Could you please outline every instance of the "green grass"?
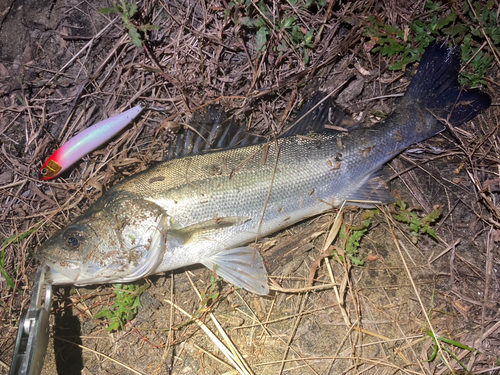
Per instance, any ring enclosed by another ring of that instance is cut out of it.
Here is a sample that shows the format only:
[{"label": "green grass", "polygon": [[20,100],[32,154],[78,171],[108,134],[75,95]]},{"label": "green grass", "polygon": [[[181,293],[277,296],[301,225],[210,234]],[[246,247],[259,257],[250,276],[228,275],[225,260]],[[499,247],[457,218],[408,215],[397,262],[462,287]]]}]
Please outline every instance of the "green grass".
[{"label": "green grass", "polygon": [[140,301],[140,296],[145,290],[149,288],[149,283],[145,283],[139,286],[135,284],[113,284],[115,296],[115,301],[111,308],[103,310],[94,316],[95,319],[103,318],[107,319],[108,326],[106,330],[112,332],[123,328],[126,322],[132,320],[141,306]]},{"label": "green grass", "polygon": [[493,54],[486,49],[481,50],[480,45],[487,46],[487,37],[495,47],[500,44],[500,30],[494,1],[490,1],[483,7],[476,1],[472,7],[470,2],[465,2],[461,13],[457,14],[454,7],[427,0],[426,5],[428,16],[425,20],[417,19],[403,29],[398,26],[388,25],[375,16],[368,17],[364,25],[364,36],[369,38],[368,45],[374,46],[372,51],[388,57],[397,57],[397,61],[389,66],[389,70],[404,70],[407,65],[420,60],[421,56],[430,43],[438,38],[450,38],[455,45],[460,45],[462,59],[464,63],[468,62],[468,66],[460,75],[460,83],[475,86],[485,83],[483,77],[493,61]]},{"label": "green grass", "polygon": [[[342,249],[347,259],[353,264],[361,267],[364,263],[359,257],[359,249],[361,240],[366,234],[371,224],[372,219],[380,213],[378,209],[364,211],[361,218],[361,224],[354,227],[349,227],[344,224],[342,224],[339,234],[342,241]],[[332,255],[338,257],[343,263],[344,259],[340,253],[339,255],[337,250],[333,250]]]},{"label": "green grass", "polygon": [[[443,206],[435,206],[433,211],[426,215],[418,215],[416,207],[409,207],[402,199],[398,199],[396,203],[390,205],[390,212],[393,218],[397,221],[408,225],[408,232],[413,243],[417,243],[420,235],[427,235],[436,240],[438,240],[432,225],[441,217]],[[343,262],[345,261],[344,256],[354,265],[361,266],[364,264],[359,255],[359,249],[362,239],[368,233],[373,219],[381,213],[378,209],[373,209],[364,211],[361,217],[361,223],[356,226],[349,226],[342,224],[339,234],[342,242],[341,250],[344,254],[339,254],[339,251],[333,250],[331,255]]]},{"label": "green grass", "polygon": [[[438,353],[438,340],[443,343],[462,349],[479,354],[483,354],[479,350],[472,348],[457,341],[441,336],[433,334],[431,330],[425,330],[425,333],[433,340],[434,344],[433,351],[430,357],[424,362],[431,362],[435,360],[439,356]],[[465,371],[468,371],[466,366],[447,348],[441,344],[441,349],[447,353],[460,364]],[[444,360],[443,363],[447,363]]]},{"label": "green grass", "polygon": [[270,7],[265,1],[261,0],[254,2],[250,0],[234,0],[228,3],[228,8],[225,13],[227,20],[231,20],[236,25],[241,26],[253,32],[256,30],[255,39],[256,48],[257,52],[270,51],[273,55],[277,54],[277,60],[292,50],[298,51],[305,65],[309,63],[311,50],[315,47],[314,37],[317,32],[314,28],[307,29],[300,21],[297,17],[292,8],[293,6],[299,12],[318,12],[326,6],[326,0],[289,0],[288,4],[276,7],[273,13]]},{"label": "green grass", "polygon": [[8,245],[17,243],[26,238],[34,232],[40,228],[41,224],[35,226],[31,229],[23,233],[13,235],[8,238],[4,239],[3,243],[0,249],[0,273],[5,279],[8,286],[13,289],[15,288],[15,284],[10,276],[5,269],[5,251]]},{"label": "green grass", "polygon": [[408,227],[412,242],[416,244],[418,241],[419,234],[424,234],[428,235],[437,241],[438,239],[434,231],[431,226],[440,218],[442,212],[443,206],[435,206],[433,211],[428,214],[421,217],[415,212],[415,208],[409,207],[407,205],[402,199],[398,199],[396,203],[390,205],[392,217],[397,221],[403,223],[408,224]]},{"label": "green grass", "polygon": [[143,38],[142,34],[148,31],[160,29],[158,25],[144,24],[135,21],[133,20],[139,16],[138,8],[135,2],[129,2],[122,0],[120,0],[120,3],[113,3],[113,8],[100,8],[98,11],[103,14],[109,14],[114,13],[120,15],[123,21],[127,28],[133,44],[139,48],[143,46]]}]

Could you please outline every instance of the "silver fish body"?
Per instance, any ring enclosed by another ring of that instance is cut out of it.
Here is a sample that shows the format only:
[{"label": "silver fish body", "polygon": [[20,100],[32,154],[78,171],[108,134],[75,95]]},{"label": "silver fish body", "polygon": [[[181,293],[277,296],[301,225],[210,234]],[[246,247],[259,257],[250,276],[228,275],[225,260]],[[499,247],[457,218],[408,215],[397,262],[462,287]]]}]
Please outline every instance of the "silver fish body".
[{"label": "silver fish body", "polygon": [[[373,127],[356,129],[349,132],[321,132],[306,136],[290,135],[265,143],[187,156],[162,163],[116,185],[100,198],[86,213],[46,242],[38,251],[38,257],[51,268],[50,278],[54,284],[84,285],[108,282],[128,282],[148,275],[198,263],[203,264],[234,284],[258,294],[268,294],[267,275],[261,256],[247,244],[306,218],[322,213],[346,201],[369,204],[375,202],[387,203],[392,198],[379,178],[381,167],[411,144],[424,140],[443,130],[443,125],[436,117],[447,117],[454,125],[467,120],[489,105],[488,97],[476,91],[461,93],[456,85],[457,57],[442,45],[435,45],[431,52],[452,59],[445,70],[436,69],[430,56],[422,58],[421,68],[396,112],[383,123]],[[466,109],[454,105],[460,95],[470,103]],[[431,92],[437,83],[440,92]]]}]

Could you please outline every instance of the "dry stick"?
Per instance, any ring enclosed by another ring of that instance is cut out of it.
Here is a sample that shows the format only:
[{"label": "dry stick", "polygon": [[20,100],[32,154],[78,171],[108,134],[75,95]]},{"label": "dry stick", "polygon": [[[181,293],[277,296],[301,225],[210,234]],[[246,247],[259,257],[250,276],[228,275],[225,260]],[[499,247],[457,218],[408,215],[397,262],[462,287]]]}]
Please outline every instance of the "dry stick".
[{"label": "dry stick", "polygon": [[[488,337],[496,331],[500,329],[500,321],[498,321],[498,322],[485,332],[483,336],[476,340],[474,342],[472,347],[475,347],[480,345],[482,340],[486,339]],[[463,350],[461,354],[456,356],[457,360],[462,360],[464,357],[470,353],[471,352],[467,350]],[[442,375],[449,369],[445,368],[444,367],[441,371],[436,374],[437,375]]]},{"label": "dry stick", "polygon": [[469,374],[473,375],[477,375],[480,374],[489,373],[491,374],[495,372],[493,371],[500,370],[500,366],[498,366],[496,367],[490,368],[481,370],[473,371]]},{"label": "dry stick", "polygon": [[[262,224],[270,197],[274,183],[275,177],[276,172],[279,159],[280,150],[280,146],[278,143],[277,139],[275,137],[274,142],[276,150],[276,155],[274,164],[273,171],[269,187],[268,193],[265,200],[264,205],[257,229],[255,240],[255,243],[257,243],[259,237]],[[254,263],[254,259],[252,259],[252,266]],[[257,251],[255,248],[254,252],[255,252]],[[254,253],[254,257],[255,257],[255,253]]]},{"label": "dry stick", "polygon": [[[429,158],[425,160],[419,162],[419,165],[409,158],[403,155],[400,156],[407,161],[414,165],[391,176],[391,177],[386,180],[390,181],[404,173],[414,168],[418,168],[435,180],[435,182],[442,186],[443,188],[447,189],[449,188],[445,185],[430,172],[421,166],[423,164],[440,158],[447,157],[455,155],[464,155],[463,151],[458,152],[447,152],[437,156]],[[490,207],[492,211],[500,215],[494,206],[488,198],[481,191],[480,183],[478,182],[477,178],[473,175],[467,170],[468,175],[477,189],[481,195],[486,201]],[[500,223],[494,222],[491,217],[487,220],[474,211],[472,207],[462,200],[461,202],[473,211],[479,219],[488,224],[493,224],[499,228],[500,228]],[[441,225],[439,223],[438,227]]]},{"label": "dry stick", "polygon": [[[112,57],[115,56],[116,50],[121,46],[127,41],[128,35],[126,34],[121,37],[114,47],[108,54],[101,64],[92,75],[91,77],[86,79],[86,82],[83,83],[80,90],[84,90],[83,89],[87,83],[97,77],[107,64]],[[65,122],[63,126],[56,138],[59,139],[64,132],[70,121],[74,112],[74,106],[68,113]],[[91,46],[90,42],[85,46],[75,56],[75,57],[86,48]],[[75,105],[79,95],[82,93],[80,91],[75,98],[72,105]],[[63,70],[68,63],[52,78],[54,78]],[[69,137],[69,131],[68,133],[65,138]],[[101,81],[106,82],[106,78]],[[76,126],[76,122],[80,119],[74,121]],[[74,58],[69,61],[72,62]],[[65,139],[61,142],[64,143]]]},{"label": "dry stick", "polygon": [[[174,333],[172,328],[173,326],[173,314],[174,312],[172,304],[170,308],[169,331],[169,335],[167,341],[165,345],[164,352],[155,370],[155,374],[158,375],[160,372],[167,358],[171,343],[173,343],[173,335]],[[173,300],[174,295],[173,297],[174,280],[173,276],[174,274],[175,273],[171,272],[171,281],[170,296],[170,300]]]},{"label": "dry stick", "polygon": [[462,68],[461,68],[459,73],[461,73],[468,65],[476,56],[484,47],[488,42],[486,42],[488,41],[484,42],[472,56],[465,64],[463,64]]},{"label": "dry stick", "polygon": [[259,326],[270,336],[272,336],[270,331],[269,330],[258,318],[251,307],[248,304],[238,292],[239,291],[235,290],[235,293],[245,305],[250,312],[251,312],[253,316],[251,316],[245,313],[239,309],[237,307],[237,310],[244,314],[255,321],[259,322],[258,323],[257,326]]},{"label": "dry stick", "polygon": [[307,287],[311,287],[314,281],[314,277],[316,272],[319,267],[322,260],[327,257],[331,256],[331,252],[327,250],[325,253],[323,253],[316,257],[312,264],[310,268],[309,277]]},{"label": "dry stick", "polygon": [[[396,374],[399,370],[410,374],[421,375],[423,374],[412,370],[408,370],[397,366],[391,363],[381,361],[367,358],[357,357],[359,360],[393,368],[398,370],[392,373]],[[327,356],[323,357],[309,357],[305,359],[310,360],[317,360],[330,359],[334,360],[338,359],[347,360],[353,360],[355,357],[347,356]],[[272,362],[267,362],[258,364],[255,366],[267,366],[280,363],[282,361],[274,361]],[[295,362],[303,359],[289,359],[285,362]],[[325,373],[329,373],[327,370]]]},{"label": "dry stick", "polygon": [[332,369],[336,359],[338,359],[338,356],[345,342],[349,337],[352,331],[355,324],[357,324],[357,321],[352,324],[353,325],[348,325],[348,329],[343,338],[337,347],[337,349],[330,363],[326,372],[328,374],[330,373]]},{"label": "dry stick", "polygon": [[179,306],[169,300],[163,300],[168,303],[180,312],[185,315],[190,319],[197,323],[200,327],[209,337],[217,346],[229,360],[238,371],[241,374],[252,374],[243,367],[241,365],[238,361],[233,355],[232,353],[213,332],[211,332],[209,328],[201,321],[197,318],[194,317],[188,313]]},{"label": "dry stick", "polygon": [[291,129],[298,123],[312,112],[317,108],[325,101],[333,95],[341,90],[351,79],[350,77],[340,84],[337,88],[333,90],[322,99],[312,108],[302,116],[298,119],[295,120],[291,126],[282,131],[282,133],[286,133],[287,132]]},{"label": "dry stick", "polygon": [[[334,222],[322,248],[322,253],[326,252],[326,251],[335,239],[340,229],[342,223],[343,211],[345,205],[345,201],[340,208],[335,218]],[[334,276],[332,268],[328,259],[325,263],[326,263],[328,270],[330,278],[335,285],[334,290],[338,303],[346,325],[349,327],[351,324],[348,316],[344,306],[343,298],[341,298],[338,287],[337,286],[338,284]],[[345,284],[343,279],[341,287]]]},{"label": "dry stick", "polygon": [[91,46],[94,42],[97,39],[120,18],[116,18],[109,23],[95,36],[78,52],[61,68],[59,70],[49,81],[48,80],[34,97],[35,98],[43,91],[48,84],[49,84],[58,76],[70,65],[82,54],[84,50]]},{"label": "dry stick", "polygon": [[398,240],[399,243],[404,250],[407,255],[412,262],[415,267],[416,265],[416,264],[409,252],[407,248],[406,248],[401,240]]},{"label": "dry stick", "polygon": [[167,80],[176,88],[180,91],[182,92],[182,90],[174,83],[172,78],[167,75],[159,65],[156,60],[152,55],[146,45],[147,44],[143,42],[143,46],[150,59],[155,66],[159,71],[162,76]]},{"label": "dry stick", "polygon": [[79,86],[74,98],[70,106],[65,115],[66,120],[64,122],[63,128],[59,134],[54,135],[54,139],[59,139],[60,135],[62,134],[64,130],[67,126],[71,119],[75,111],[77,103],[82,94],[85,87],[89,81],[87,77]]},{"label": "dry stick", "polygon": [[[234,359],[239,362],[243,370],[247,371],[244,373],[253,374],[253,372],[236,348],[214,315],[209,311],[208,315],[209,315],[211,319],[216,326],[220,333],[223,337],[227,345],[230,349]],[[185,273],[191,285],[201,301],[203,301],[203,299],[188,273]]]},{"label": "dry stick", "polygon": [[[417,339],[421,340],[418,342],[420,342],[427,339],[427,336],[424,337],[424,336],[420,334],[420,335],[411,336],[402,338],[400,337],[393,339],[385,338],[381,341],[373,342],[357,345],[357,348],[361,348],[369,346],[383,344],[389,342],[394,342],[404,340],[413,339]],[[411,344],[399,349],[401,351],[408,348],[413,345],[415,344],[413,343]],[[371,333],[373,332],[368,331]]]},{"label": "dry stick", "polygon": [[57,336],[53,336],[55,337],[53,338],[76,346],[82,349],[86,350],[103,357],[119,365],[136,374],[141,375],[146,375],[146,374],[140,371],[136,370],[129,366],[104,354],[84,346],[62,338]]},{"label": "dry stick", "polygon": [[234,368],[230,365],[214,355],[206,350],[195,343],[192,344],[192,345],[205,354],[217,362],[226,366],[233,370],[230,374],[234,372]]},{"label": "dry stick", "polygon": [[[281,375],[283,371],[285,365],[285,361],[291,346],[291,342],[292,342],[299,324],[301,320],[303,310],[308,299],[309,293],[306,293],[302,298],[297,316],[295,320],[294,325],[291,330],[289,340],[288,340],[281,364],[279,374]],[[316,371],[309,365],[309,363],[304,360],[304,364],[317,375],[318,375]]]},{"label": "dry stick", "polygon": [[[481,318],[481,328],[480,345],[482,346],[484,332],[486,313],[486,307],[488,303],[489,288],[489,284],[492,271],[493,258],[492,245],[493,240],[492,235],[493,237],[495,231],[493,227],[491,227],[487,237],[486,258],[486,278],[485,282],[483,302]],[[474,362],[476,352],[472,352],[471,361],[469,362],[468,371],[472,371],[472,366]]]},{"label": "dry stick", "polygon": [[431,264],[449,251],[458,245],[461,241],[461,239],[457,239],[452,245],[448,245],[445,250],[444,250],[438,255],[428,262],[430,266],[430,264]]},{"label": "dry stick", "polygon": [[4,367],[8,370],[10,369],[10,365],[8,365],[1,360],[0,361],[0,365]]},{"label": "dry stick", "polygon": [[339,284],[335,284],[333,283],[314,286],[309,286],[301,288],[284,288],[282,287],[272,279],[270,279],[271,285],[269,286],[271,290],[280,291],[278,292],[287,293],[301,293],[313,291],[317,290],[321,290],[330,289],[339,286]]},{"label": "dry stick", "polygon": [[319,29],[318,33],[315,38],[315,43],[314,43],[316,46],[319,42],[326,23],[327,23],[328,19],[329,16],[333,6],[336,2],[336,0],[330,0],[327,11],[326,12],[324,16],[323,21]]},{"label": "dry stick", "polygon": [[[258,326],[262,327],[264,323],[265,325],[270,323],[303,316],[312,312],[307,311],[305,312],[300,312],[291,316],[262,323],[259,320],[259,324],[251,325],[247,326],[235,327],[234,330],[244,328],[252,328]],[[250,311],[255,315],[250,307],[247,303],[241,296],[238,292],[237,294]],[[294,353],[300,361],[301,356],[294,348],[289,346],[289,347]],[[265,330],[270,336],[276,335],[271,329],[266,327]],[[244,312],[240,309],[236,310],[253,320],[254,318]],[[314,373],[316,371],[306,362],[305,362],[307,366],[311,369]],[[278,336],[278,339],[285,343],[285,342],[282,338]],[[323,307],[325,308],[318,309],[313,312],[322,310],[328,307]],[[336,305],[332,305],[331,308]],[[263,333],[260,337],[262,338]]]},{"label": "dry stick", "polygon": [[[279,293],[275,293],[273,297],[273,299],[267,315],[266,317],[266,321],[264,323],[265,325],[269,324],[270,320],[269,320],[273,311],[277,300],[278,294]],[[264,330],[263,330],[260,337],[263,338],[264,334]]]},{"label": "dry stick", "polygon": [[[4,251],[6,248],[8,246],[15,241],[26,232],[34,230],[35,232],[51,219],[58,213],[62,211],[66,206],[70,206],[70,202],[84,189],[81,187],[75,191],[71,197],[64,202],[61,206],[52,213],[45,219],[37,223],[32,225],[25,231],[19,234],[12,238],[8,241],[0,248],[0,252]],[[29,181],[27,179],[22,181]],[[29,180],[34,180],[30,178]],[[38,215],[35,217],[39,217]]]},{"label": "dry stick", "polygon": [[[257,327],[264,325],[268,325],[274,323],[286,320],[295,318],[299,314],[295,314],[291,315],[275,319],[266,321],[262,323],[259,320],[259,324],[253,324],[238,326],[233,328],[233,330],[237,330],[242,329]],[[311,310],[306,311],[301,313],[302,316],[312,314],[316,312],[331,308],[337,306],[337,304],[331,304],[333,305],[328,305],[323,307]]]},{"label": "dry stick", "polygon": [[[120,47],[128,42],[128,34],[124,34],[115,44],[113,48],[104,59],[98,68],[93,73],[91,78],[95,79],[101,72],[108,63],[111,58],[117,56],[116,52]],[[107,81],[108,77],[112,74],[114,70],[114,66],[116,66],[116,60],[111,69],[110,68],[107,74],[102,78],[100,84],[99,89],[101,89],[102,84]]]},{"label": "dry stick", "polygon": [[[392,224],[391,223],[392,219],[381,206],[380,209],[383,212],[391,234],[404,266],[416,296],[421,308],[426,321],[434,337],[438,337],[437,336],[431,323],[425,308],[418,292],[418,290],[411,275],[410,271],[407,264],[395,235]],[[450,370],[454,374],[455,373],[448,362],[444,354],[440,344],[439,340],[435,340],[435,344],[438,348],[441,359]]]}]

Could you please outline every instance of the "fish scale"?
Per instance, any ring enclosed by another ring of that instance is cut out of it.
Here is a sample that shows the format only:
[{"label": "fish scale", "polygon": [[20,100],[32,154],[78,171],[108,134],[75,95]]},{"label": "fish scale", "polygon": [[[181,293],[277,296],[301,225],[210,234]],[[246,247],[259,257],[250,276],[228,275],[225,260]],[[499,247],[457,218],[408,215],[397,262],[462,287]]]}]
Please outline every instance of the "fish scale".
[{"label": "fish scale", "polygon": [[[229,127],[224,132],[220,126],[221,116],[214,116],[213,131],[203,128],[200,133],[211,134],[208,143],[192,134],[180,136],[169,153],[178,157],[162,163],[127,179],[108,190],[86,213],[46,242],[38,251],[37,256],[51,268],[47,277],[52,283],[83,285],[107,282],[123,282],[197,263],[203,264],[230,282],[255,293],[264,295],[268,293],[267,275],[262,258],[249,243],[307,218],[324,212],[344,202],[364,206],[391,202],[393,198],[380,178],[383,165],[412,144],[426,139],[445,129],[441,119],[445,119],[454,126],[472,118],[490,105],[491,98],[477,90],[464,91],[458,86],[457,79],[460,63],[458,51],[443,44],[433,44],[424,55],[418,71],[394,113],[385,122],[366,128],[358,127],[346,132],[327,130],[325,126],[330,108],[324,102],[325,94],[317,94],[297,115],[299,119],[283,137],[263,143],[210,151],[215,144],[217,148],[225,142],[246,144],[259,140]],[[332,123],[340,124],[342,115],[337,113]]]}]

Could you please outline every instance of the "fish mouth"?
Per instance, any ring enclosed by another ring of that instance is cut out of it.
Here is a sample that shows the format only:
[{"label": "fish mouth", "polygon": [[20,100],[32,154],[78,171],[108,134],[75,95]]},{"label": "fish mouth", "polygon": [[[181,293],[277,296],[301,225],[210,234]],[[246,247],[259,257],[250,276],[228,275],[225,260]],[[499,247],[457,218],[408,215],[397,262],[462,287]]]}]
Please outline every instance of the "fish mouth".
[{"label": "fish mouth", "polygon": [[46,273],[46,279],[47,283],[54,285],[66,285],[73,284],[76,282],[75,281],[50,267]]},{"label": "fish mouth", "polygon": [[46,279],[49,284],[58,285],[75,284],[77,283],[81,273],[81,265],[77,262],[66,262],[65,266],[60,265],[49,261],[45,261],[44,264],[46,264],[49,268],[46,274]]}]

